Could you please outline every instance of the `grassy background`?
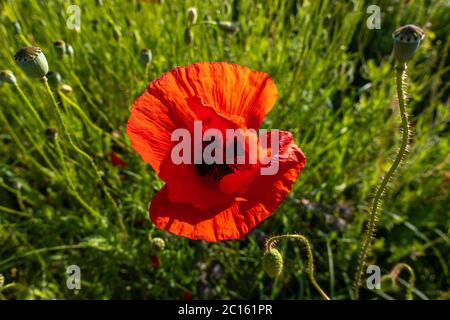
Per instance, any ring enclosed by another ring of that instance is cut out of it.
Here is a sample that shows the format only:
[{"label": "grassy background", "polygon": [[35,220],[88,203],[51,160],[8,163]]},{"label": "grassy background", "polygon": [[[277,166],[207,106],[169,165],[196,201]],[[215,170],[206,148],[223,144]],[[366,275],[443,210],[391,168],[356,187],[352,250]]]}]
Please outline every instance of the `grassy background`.
[{"label": "grassy background", "polygon": [[[311,239],[316,263],[316,276],[323,289],[336,299],[349,299],[361,233],[374,187],[389,166],[399,144],[400,120],[395,100],[391,33],[400,25],[414,23],[427,29],[426,37],[409,67],[411,80],[409,109],[415,133],[407,160],[390,187],[370,263],[377,264],[386,275],[396,263],[407,262],[416,271],[415,299],[448,299],[450,295],[449,254],[450,201],[449,80],[450,11],[448,1],[377,1],[382,15],[380,31],[366,28],[367,8],[374,1],[284,1],[280,0],[166,1],[107,0],[102,7],[94,1],[76,1],[2,0],[0,4],[0,69],[11,69],[46,126],[57,128],[64,155],[64,162],[58,155],[55,142],[48,139],[15,88],[6,84],[0,87],[0,272],[5,276],[5,286],[0,289],[0,298],[12,299],[35,298],[188,298],[191,293],[194,298],[315,299],[320,298],[307,279],[305,254],[296,243],[284,242],[279,245],[285,259],[285,271],[275,280],[266,277],[261,266],[261,254],[266,236],[289,233],[302,233]],[[149,82],[174,66],[190,64],[197,61],[230,61],[269,73],[277,84],[280,96],[276,106],[266,119],[262,127],[292,131],[308,159],[307,167],[275,215],[265,221],[244,240],[209,244],[176,237],[154,228],[148,218],[147,204],[163,184],[130,147],[124,131],[131,104]],[[73,87],[73,92],[58,97],[75,144],[91,156],[101,176],[100,181],[92,164],[69,144],[42,83],[26,78],[13,61],[13,54],[27,43],[42,47],[52,70],[60,72],[64,82]],[[184,30],[188,23],[186,8],[197,6],[200,22],[206,19],[237,21],[240,31],[230,35],[212,25],[198,23],[191,27],[196,40],[188,46],[184,41]],[[401,283],[396,291],[387,281],[379,291],[362,290],[362,298],[369,299],[404,298],[405,288]],[[78,291],[67,290],[65,269],[72,264],[80,265],[83,287]],[[165,238],[167,248],[158,257],[161,267],[152,266],[148,236]],[[81,9],[81,32],[67,28],[67,7],[77,3]],[[58,59],[52,43],[62,38],[72,45],[75,53],[73,59]],[[153,60],[147,74],[139,62],[139,51],[146,46],[152,50]],[[128,163],[126,168],[113,166],[108,155],[112,150]],[[13,21],[20,23],[21,33],[14,29]]]}]

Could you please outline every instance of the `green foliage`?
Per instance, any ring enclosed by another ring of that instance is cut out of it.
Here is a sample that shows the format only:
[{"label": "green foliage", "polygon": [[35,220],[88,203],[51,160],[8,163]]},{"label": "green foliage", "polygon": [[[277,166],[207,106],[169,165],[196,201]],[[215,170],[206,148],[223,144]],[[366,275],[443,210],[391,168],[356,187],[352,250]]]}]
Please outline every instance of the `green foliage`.
[{"label": "green foliage", "polygon": [[[450,21],[448,1],[379,1],[382,17],[380,30],[369,30],[366,25],[368,1],[287,1],[281,0],[167,1],[109,0],[99,7],[93,1],[77,0],[81,10],[81,27],[79,31],[67,28],[69,1],[16,0],[0,2],[0,70],[10,69],[46,127],[57,129],[57,139],[50,139],[15,86],[7,83],[0,85],[0,270],[6,284],[0,288],[0,298],[12,299],[53,298],[181,298],[186,291],[193,293],[195,298],[316,299],[320,297],[308,280],[307,261],[298,247],[284,242],[277,247],[284,256],[284,272],[274,280],[263,274],[261,255],[265,238],[274,234],[301,233],[310,239],[314,256],[317,282],[334,299],[349,299],[362,228],[375,185],[389,166],[400,142],[398,109],[396,103],[391,33],[400,25],[413,23],[426,28],[426,37],[409,67],[411,83],[409,109],[415,133],[406,161],[390,186],[376,241],[369,259],[386,273],[400,261],[413,267],[416,277],[414,299],[448,298],[450,283],[449,256],[450,208],[449,72]],[[262,126],[291,131],[307,157],[307,166],[288,197],[275,214],[251,232],[245,240],[208,243],[176,237],[156,229],[148,219],[148,203],[163,184],[130,146],[125,131],[130,105],[152,80],[176,65],[186,65],[198,61],[229,61],[270,73],[277,85],[281,96]],[[39,46],[46,55],[50,70],[61,74],[63,83],[72,86],[73,93],[57,92],[56,98],[74,144],[89,157],[84,156],[72,146],[43,84],[27,77],[13,61],[14,52],[29,44]],[[362,298],[404,298],[407,281],[399,277],[399,291],[386,286],[380,291],[361,290]],[[66,267],[74,264],[81,267],[81,290],[71,291],[66,288]],[[160,267],[151,262],[152,250],[149,238],[163,238],[166,247],[158,256]],[[73,56],[59,57],[52,44],[60,38],[73,47]],[[211,21],[236,22],[239,31],[227,32],[213,23],[201,23],[208,16]],[[152,52],[151,64],[143,66],[139,55],[144,47]],[[190,7],[197,7],[198,19],[196,25],[190,25],[186,10]],[[114,166],[110,159],[111,150],[127,163],[126,167]],[[189,25],[195,40],[186,45],[184,31]]]}]

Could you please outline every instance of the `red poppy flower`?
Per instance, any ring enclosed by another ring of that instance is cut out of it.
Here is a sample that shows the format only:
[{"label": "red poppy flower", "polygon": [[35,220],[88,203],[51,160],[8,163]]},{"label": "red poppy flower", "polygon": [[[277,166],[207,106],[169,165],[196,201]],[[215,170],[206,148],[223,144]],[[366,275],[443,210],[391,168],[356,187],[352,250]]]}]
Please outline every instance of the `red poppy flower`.
[{"label": "red poppy flower", "polygon": [[160,259],[156,256],[152,255],[150,258],[151,263],[152,267],[157,268],[155,269],[159,269],[161,267],[161,263]]},{"label": "red poppy flower", "polygon": [[115,166],[122,167],[127,167],[127,163],[116,153],[113,151],[112,150],[109,154],[110,159],[111,163]]},{"label": "red poppy flower", "polygon": [[[186,164],[175,164],[171,158],[171,152],[176,143],[171,138],[175,129],[184,128],[192,132],[194,121],[202,121],[204,131],[212,127],[224,133],[226,129],[258,130],[265,116],[272,108],[278,96],[277,89],[272,79],[266,74],[233,64],[220,62],[212,63],[203,62],[184,67],[177,67],[151,83],[146,90],[134,103],[127,127],[127,133],[135,150],[151,165],[158,175],[166,184],[155,196],[150,205],[150,218],[157,227],[184,237],[214,241],[242,238],[259,223],[273,213],[288,193],[306,163],[303,153],[293,141],[293,137],[289,132],[279,131],[279,152],[272,158],[278,163],[278,172],[273,175],[263,175],[260,170],[263,165],[258,157],[257,164],[231,165],[214,163]],[[269,142],[275,137],[269,130],[266,137]],[[247,140],[240,142],[246,147]],[[267,148],[269,154],[273,151]]]},{"label": "red poppy flower", "polygon": [[183,291],[182,298],[184,300],[193,300],[193,296],[194,297],[192,293],[188,291]]}]

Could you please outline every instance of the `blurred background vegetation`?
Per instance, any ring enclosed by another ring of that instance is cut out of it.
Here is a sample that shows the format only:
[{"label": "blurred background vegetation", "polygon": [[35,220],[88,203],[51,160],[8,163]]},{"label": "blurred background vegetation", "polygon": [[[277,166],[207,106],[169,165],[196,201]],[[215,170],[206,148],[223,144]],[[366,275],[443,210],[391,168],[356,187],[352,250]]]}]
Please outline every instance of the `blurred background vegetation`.
[{"label": "blurred background vegetation", "polygon": [[[399,144],[400,120],[395,99],[391,33],[399,26],[413,23],[426,29],[426,37],[409,67],[411,83],[409,108],[415,132],[407,159],[390,188],[383,209],[379,232],[369,262],[380,266],[385,275],[399,262],[409,263],[416,273],[415,299],[448,299],[450,295],[449,255],[450,199],[449,83],[450,1],[335,1],[281,0],[163,1],[1,0],[0,5],[0,68],[13,71],[21,88],[42,119],[46,128],[41,127],[16,88],[4,82],[0,89],[0,272],[4,278],[0,298],[13,299],[163,298],[186,299],[317,299],[321,298],[307,280],[305,252],[294,242],[282,242],[279,247],[285,258],[285,271],[276,279],[269,279],[260,266],[264,240],[271,235],[300,232],[311,240],[316,264],[316,276],[323,289],[334,299],[349,299],[359,243],[373,189],[390,164]],[[189,64],[198,61],[230,61],[269,73],[277,84],[280,94],[277,104],[262,126],[291,131],[308,158],[307,166],[288,197],[273,216],[267,219],[243,240],[209,243],[179,238],[154,228],[148,218],[148,203],[162,184],[148,165],[130,148],[125,129],[131,104],[153,79],[175,66]],[[61,130],[49,97],[40,81],[27,78],[14,63],[13,54],[26,45],[40,46],[45,53],[51,70],[61,73],[65,87],[59,88],[57,97],[75,144],[90,156],[95,165],[71,146]],[[363,299],[404,299],[408,275],[401,273],[397,289],[387,280],[378,291],[361,290]],[[68,290],[66,284],[66,267],[80,265],[82,275],[81,290]],[[381,29],[367,29],[367,6],[377,4],[381,10]],[[67,28],[68,6],[78,4],[82,12],[80,29]],[[74,55],[59,58],[53,46],[54,41],[62,39],[73,47]],[[167,248],[160,254],[153,253],[148,238],[163,237]],[[54,139],[47,128],[57,128],[64,155],[64,162],[58,157]],[[236,21],[239,31],[231,32],[205,21]],[[147,69],[140,64],[140,50],[151,49],[153,60]],[[186,10],[196,6],[198,13],[197,23],[190,26]],[[185,29],[189,26],[194,37],[186,44]]]}]

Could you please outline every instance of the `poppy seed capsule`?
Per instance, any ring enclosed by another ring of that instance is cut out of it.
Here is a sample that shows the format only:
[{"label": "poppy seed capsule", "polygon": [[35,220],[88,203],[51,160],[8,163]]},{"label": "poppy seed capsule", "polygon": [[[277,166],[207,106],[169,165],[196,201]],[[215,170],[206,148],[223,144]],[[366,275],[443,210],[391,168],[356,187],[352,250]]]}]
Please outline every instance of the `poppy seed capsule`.
[{"label": "poppy seed capsule", "polygon": [[236,33],[240,30],[235,22],[225,21],[218,21],[217,24],[218,27],[223,31],[227,33],[232,34]]},{"label": "poppy seed capsule", "polygon": [[424,31],[420,28],[414,25],[410,24],[401,27],[396,30],[392,35],[394,42],[394,46],[393,50],[395,59],[399,62],[404,62],[412,58],[416,51],[420,43],[424,38]]},{"label": "poppy seed capsule", "polygon": [[16,20],[13,24],[13,26],[15,34],[20,34],[22,33],[22,29],[20,23],[17,21]]},{"label": "poppy seed capsule", "polygon": [[275,248],[271,248],[271,249],[266,250],[263,256],[263,269],[269,276],[269,277],[273,278],[277,276],[282,272],[283,266],[283,258],[280,252]]},{"label": "poppy seed capsule", "polygon": [[194,35],[191,29],[190,28],[186,28],[184,32],[184,37],[185,43],[189,45],[189,44],[193,43],[194,39]]},{"label": "poppy seed capsule", "polygon": [[24,47],[15,54],[14,59],[19,66],[29,77],[38,78],[43,78],[47,74],[49,69],[47,61],[45,56],[42,51],[39,47]]},{"label": "poppy seed capsule", "polygon": [[187,14],[189,21],[191,24],[195,24],[197,20],[198,17],[197,10],[195,7],[191,7],[187,9]]},{"label": "poppy seed capsule", "polygon": [[71,93],[73,90],[71,86],[66,84],[62,84],[60,87],[61,92],[63,92],[65,94]]},{"label": "poppy seed capsule", "polygon": [[165,243],[163,239],[158,237],[151,239],[150,242],[152,250],[152,251],[156,253],[161,252],[163,251],[165,247]]},{"label": "poppy seed capsule", "polygon": [[0,85],[4,83],[15,84],[17,83],[16,78],[11,70],[4,70],[0,71]]},{"label": "poppy seed capsule", "polygon": [[47,74],[48,84],[49,82],[50,86],[55,87],[55,88],[59,86],[62,80],[60,73],[51,71],[50,70]]},{"label": "poppy seed capsule", "polygon": [[57,129],[53,128],[47,128],[45,131],[45,133],[46,137],[50,140],[54,140],[57,136]]},{"label": "poppy seed capsule", "polygon": [[141,50],[140,57],[140,61],[142,65],[146,66],[150,64],[152,60],[152,53],[150,49],[145,48]]},{"label": "poppy seed capsule", "polygon": [[53,45],[55,49],[56,55],[57,53],[58,58],[62,58],[66,53],[66,45],[64,41],[62,40],[58,40],[53,43]]},{"label": "poppy seed capsule", "polygon": [[66,54],[70,57],[72,57],[74,54],[74,50],[72,46],[70,44],[66,43],[65,48]]}]

